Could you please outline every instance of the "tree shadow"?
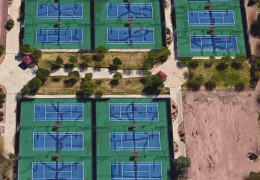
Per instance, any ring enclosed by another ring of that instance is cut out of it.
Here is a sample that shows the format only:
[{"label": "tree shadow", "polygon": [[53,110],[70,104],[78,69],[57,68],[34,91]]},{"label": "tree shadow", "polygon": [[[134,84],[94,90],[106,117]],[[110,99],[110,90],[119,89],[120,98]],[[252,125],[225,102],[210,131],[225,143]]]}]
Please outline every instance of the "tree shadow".
[{"label": "tree shadow", "polygon": [[255,19],[255,21],[253,21],[250,27],[250,35],[254,37],[258,37],[259,39],[260,35],[260,28],[258,23]]}]

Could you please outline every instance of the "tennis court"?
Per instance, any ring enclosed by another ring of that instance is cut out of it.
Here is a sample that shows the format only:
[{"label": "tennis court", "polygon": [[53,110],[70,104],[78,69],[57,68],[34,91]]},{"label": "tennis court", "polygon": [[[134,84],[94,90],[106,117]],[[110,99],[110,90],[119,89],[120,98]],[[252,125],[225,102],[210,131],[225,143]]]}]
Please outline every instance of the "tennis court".
[{"label": "tennis court", "polygon": [[33,162],[32,165],[32,171],[33,175],[32,176],[32,180],[45,180],[47,179],[52,180],[83,180],[84,178],[84,164],[82,163],[75,163],[71,162],[66,163],[60,162]]},{"label": "tennis court", "polygon": [[108,28],[107,31],[108,43],[115,44],[145,44],[154,43],[154,29],[152,28]]},{"label": "tennis court", "polygon": [[108,3],[107,6],[107,18],[152,18],[153,16],[153,10],[152,3],[126,3],[114,4]]},{"label": "tennis court", "polygon": [[115,121],[129,121],[133,120],[148,121],[158,121],[159,116],[158,105],[157,103],[110,103],[109,105],[109,109],[110,115],[109,113],[110,120]]},{"label": "tennis court", "polygon": [[233,10],[213,10],[215,11],[209,10],[211,11],[205,10],[201,11],[201,10],[199,11],[188,11],[188,21],[189,25],[200,26],[210,25],[221,26],[233,26],[235,23]]},{"label": "tennis court", "polygon": [[110,135],[110,149],[115,150],[160,150],[161,148],[160,137],[160,133],[158,132],[111,132]]},{"label": "tennis court", "polygon": [[190,39],[191,51],[237,51],[237,40],[236,36],[190,36]]},{"label": "tennis court", "polygon": [[111,163],[111,180],[162,180],[162,166],[160,162],[137,162],[139,163],[131,162],[114,162],[116,163]]},{"label": "tennis court", "polygon": [[54,104],[49,103],[45,104],[35,104],[34,107],[34,120],[37,121],[83,121],[84,113],[84,105],[81,103],[71,103],[73,104],[65,103],[56,103]]},{"label": "tennis court", "polygon": [[36,30],[36,43],[39,44],[44,44],[42,43],[49,44],[76,44],[83,43],[83,29],[79,28],[40,28]]},{"label": "tennis court", "polygon": [[79,19],[83,18],[83,5],[81,4],[68,4],[52,3],[48,3],[46,4],[37,4],[37,17],[41,19],[48,18],[46,19],[60,18],[64,19],[68,18],[70,19],[75,18]]},{"label": "tennis court", "polygon": [[188,0],[186,1],[197,2],[221,2],[232,1],[234,0],[209,0],[211,1],[207,0]]},{"label": "tennis court", "polygon": [[33,135],[33,149],[36,150],[83,150],[84,144],[84,137],[82,132],[68,132],[64,133],[60,132],[34,132]]}]

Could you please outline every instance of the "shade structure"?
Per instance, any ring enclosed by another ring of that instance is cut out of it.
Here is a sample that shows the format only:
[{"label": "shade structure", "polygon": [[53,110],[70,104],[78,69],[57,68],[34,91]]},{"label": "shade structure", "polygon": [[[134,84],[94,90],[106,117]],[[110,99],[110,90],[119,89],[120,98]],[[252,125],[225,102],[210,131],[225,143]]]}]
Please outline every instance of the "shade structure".
[{"label": "shade structure", "polygon": [[32,62],[32,58],[31,60],[30,56],[27,55],[23,57],[22,60],[24,63],[28,65],[29,64]]},{"label": "shade structure", "polygon": [[157,74],[161,76],[164,82],[167,78],[167,75],[163,72],[161,71],[160,70]]}]

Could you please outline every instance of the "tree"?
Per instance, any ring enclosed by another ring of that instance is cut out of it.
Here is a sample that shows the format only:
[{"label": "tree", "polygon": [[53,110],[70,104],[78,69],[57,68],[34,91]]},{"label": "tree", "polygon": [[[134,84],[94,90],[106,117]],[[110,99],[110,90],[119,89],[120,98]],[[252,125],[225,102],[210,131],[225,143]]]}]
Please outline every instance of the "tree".
[{"label": "tree", "polygon": [[166,61],[169,56],[171,55],[171,51],[167,48],[166,47],[162,47],[159,52],[159,58],[161,62],[162,62]]},{"label": "tree", "polygon": [[259,26],[260,24],[260,12],[257,17],[257,20]]},{"label": "tree", "polygon": [[207,90],[211,91],[216,88],[216,83],[214,81],[210,80],[208,81],[204,84],[206,89]]},{"label": "tree", "polygon": [[113,79],[118,80],[122,79],[122,74],[120,72],[116,72],[113,76]]},{"label": "tree", "polygon": [[188,67],[192,69],[196,69],[199,65],[198,61],[194,60],[192,60],[188,63]]},{"label": "tree", "polygon": [[5,51],[5,47],[1,44],[0,45],[0,56],[2,56],[3,55]]},{"label": "tree", "polygon": [[39,68],[36,72],[36,77],[41,80],[42,83],[44,83],[47,79],[50,74],[50,70],[49,69]]},{"label": "tree", "polygon": [[24,44],[21,48],[22,51],[26,53],[32,52],[33,50],[30,46],[29,44]]},{"label": "tree", "polygon": [[103,54],[103,55],[109,50],[104,46],[100,46],[96,48],[96,52],[99,54]]},{"label": "tree", "polygon": [[80,91],[79,89],[78,94],[83,95],[89,95],[93,94],[95,87],[95,86],[92,82],[88,81],[83,81],[80,87]]},{"label": "tree", "polygon": [[179,173],[183,171],[185,169],[189,167],[190,167],[191,162],[189,158],[188,157],[180,156],[178,158],[174,160],[174,164],[175,170]]},{"label": "tree", "polygon": [[153,61],[148,59],[143,61],[143,65],[142,69],[144,70],[148,70],[152,68],[153,64]]},{"label": "tree", "polygon": [[37,62],[38,64],[39,59],[41,58],[42,54],[41,50],[35,49],[34,49],[32,54],[30,54],[30,56],[36,64]]},{"label": "tree", "polygon": [[213,56],[213,55],[209,57],[209,60],[215,60],[216,59],[215,56]]},{"label": "tree", "polygon": [[193,80],[188,80],[187,83],[187,88],[190,90],[194,91],[198,91],[200,88],[201,84],[200,83]]},{"label": "tree", "polygon": [[224,62],[220,62],[216,67],[217,70],[222,71],[226,70],[227,69],[229,65],[228,64]]},{"label": "tree", "polygon": [[117,67],[118,66],[122,65],[122,61],[118,58],[114,58],[113,61],[113,65],[114,63]]},{"label": "tree", "polygon": [[78,71],[72,71],[68,73],[69,78],[72,79],[76,79],[76,80],[80,78],[80,75]]},{"label": "tree", "polygon": [[235,61],[242,62],[246,61],[246,56],[243,54],[237,54],[234,59]]},{"label": "tree", "polygon": [[232,61],[232,58],[229,56],[224,56],[220,59],[223,61]]},{"label": "tree", "polygon": [[157,75],[152,75],[150,79],[151,79],[151,86],[158,87],[163,87],[163,80],[161,76],[162,75],[155,74]]},{"label": "tree", "polygon": [[152,72],[151,71],[147,71],[143,74],[146,75],[144,76],[148,78],[152,76]]},{"label": "tree", "polygon": [[65,69],[72,69],[76,66],[75,65],[70,63],[66,63],[64,66]]},{"label": "tree", "polygon": [[63,59],[59,56],[58,55],[55,61],[55,64],[60,66],[64,63]]},{"label": "tree", "polygon": [[244,180],[259,180],[260,178],[260,172],[256,173],[257,172],[250,172],[249,176]]},{"label": "tree", "polygon": [[78,62],[78,58],[75,56],[70,56],[69,61],[70,62],[74,64]]},{"label": "tree", "polygon": [[238,61],[233,61],[231,65],[233,69],[238,70],[243,68],[243,66],[242,62]]},{"label": "tree", "polygon": [[7,30],[11,30],[14,26],[14,20],[10,19],[7,21],[6,28]]},{"label": "tree", "polygon": [[36,77],[35,77],[26,84],[21,91],[21,95],[23,96],[27,94],[32,95],[34,95],[39,89],[42,84],[42,81]]},{"label": "tree", "polygon": [[93,75],[92,73],[86,73],[85,76],[84,80],[86,81],[90,81],[92,79]]}]

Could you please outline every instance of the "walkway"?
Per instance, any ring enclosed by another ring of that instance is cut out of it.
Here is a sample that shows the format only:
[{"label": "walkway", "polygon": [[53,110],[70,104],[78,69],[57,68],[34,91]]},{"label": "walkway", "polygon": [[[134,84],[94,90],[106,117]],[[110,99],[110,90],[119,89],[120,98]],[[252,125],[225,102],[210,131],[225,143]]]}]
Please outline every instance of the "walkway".
[{"label": "walkway", "polygon": [[[6,52],[5,59],[0,67],[0,81],[2,85],[4,85],[7,90],[6,105],[6,111],[5,132],[3,135],[5,139],[5,149],[6,153],[14,153],[14,149],[12,141],[16,131],[16,104],[17,106],[16,95],[19,93],[25,83],[26,84],[34,75],[33,70],[29,69],[24,71],[17,65],[21,64],[15,58],[19,51],[19,35],[20,27],[19,23],[15,22],[13,29],[7,33],[6,48]],[[19,18],[19,14],[18,14],[21,2],[21,0],[14,0],[13,4],[9,7],[8,12],[11,17],[15,20]]]}]

